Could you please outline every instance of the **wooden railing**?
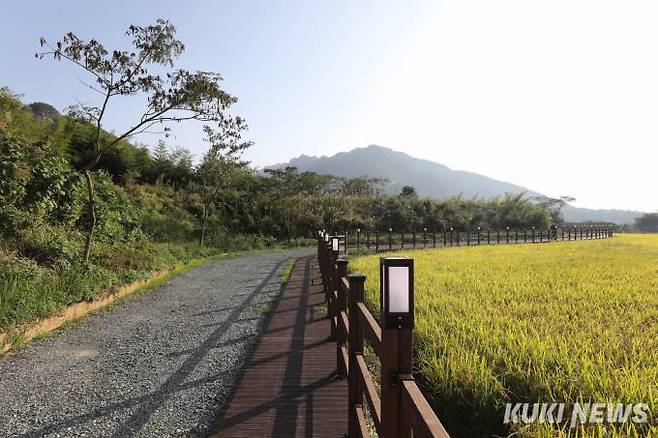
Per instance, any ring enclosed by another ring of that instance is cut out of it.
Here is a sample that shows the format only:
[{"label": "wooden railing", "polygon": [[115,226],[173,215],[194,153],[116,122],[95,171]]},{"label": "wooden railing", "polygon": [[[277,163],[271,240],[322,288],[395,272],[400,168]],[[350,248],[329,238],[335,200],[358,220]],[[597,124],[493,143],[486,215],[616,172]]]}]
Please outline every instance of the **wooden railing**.
[{"label": "wooden railing", "polygon": [[453,228],[447,228],[441,231],[429,231],[425,229],[418,232],[398,232],[392,229],[383,231],[359,229],[339,233],[341,252],[347,253],[356,250],[381,252],[399,249],[416,249],[452,246],[464,246],[521,243],[544,243],[554,241],[593,240],[613,237],[615,228],[611,225],[537,228],[528,228],[484,229],[479,227],[471,229],[457,230]]},{"label": "wooden railing", "polygon": [[[364,304],[364,288],[366,277],[359,273],[348,274],[348,260],[340,257],[341,252],[345,252],[350,242],[348,232],[340,235],[318,237],[318,256],[332,338],[337,341],[337,375],[348,378],[348,437],[370,437],[364,400],[376,431],[382,437],[391,438],[429,437],[450,437],[417,386],[413,376],[413,348],[411,328],[387,328],[382,326]],[[602,239],[612,237],[614,231],[611,226],[596,227],[560,228],[516,230],[482,230],[478,228],[475,232],[449,230],[439,233],[398,233],[399,239],[396,243],[392,230],[385,234],[387,246],[379,246],[380,233],[374,233],[375,238],[374,245],[370,244],[368,232],[363,247],[360,240],[360,229],[356,236],[356,243],[349,248],[379,251],[429,247],[443,246],[526,243],[540,243],[554,241]],[[364,338],[368,341],[380,362],[379,392],[368,367],[364,354]],[[419,243],[415,236],[423,236]],[[413,236],[410,241],[404,236]]]},{"label": "wooden railing", "polygon": [[[367,308],[364,302],[364,285],[367,277],[358,273],[347,274],[347,260],[338,257],[338,251],[333,251],[331,243],[318,239],[318,256],[332,333],[337,345],[337,375],[348,378],[348,437],[371,437],[366,417],[365,401],[376,432],[384,438],[410,438],[412,433],[414,437],[450,437],[442,425],[418,387],[412,375],[412,328],[390,329],[381,326]],[[368,367],[364,354],[364,336],[368,340],[380,361],[379,392]]]}]

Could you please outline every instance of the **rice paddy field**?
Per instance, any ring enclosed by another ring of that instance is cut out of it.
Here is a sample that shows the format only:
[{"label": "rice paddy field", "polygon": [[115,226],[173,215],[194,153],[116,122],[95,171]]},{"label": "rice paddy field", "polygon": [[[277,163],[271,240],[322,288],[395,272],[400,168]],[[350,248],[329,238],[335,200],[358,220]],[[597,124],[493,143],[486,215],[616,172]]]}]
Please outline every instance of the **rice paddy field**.
[{"label": "rice paddy field", "polygon": [[[658,436],[658,235],[618,235],[609,240],[438,249],[399,252],[415,258],[415,299],[416,325],[414,334],[416,375],[441,421],[453,436],[574,436],[593,437]],[[503,425],[506,402],[625,403],[648,403],[648,422],[641,424],[626,422],[621,425],[608,423],[581,425],[571,428],[569,422],[555,424]],[[368,306],[377,315],[379,299],[378,254],[356,258],[350,262],[351,270],[365,273]]]}]

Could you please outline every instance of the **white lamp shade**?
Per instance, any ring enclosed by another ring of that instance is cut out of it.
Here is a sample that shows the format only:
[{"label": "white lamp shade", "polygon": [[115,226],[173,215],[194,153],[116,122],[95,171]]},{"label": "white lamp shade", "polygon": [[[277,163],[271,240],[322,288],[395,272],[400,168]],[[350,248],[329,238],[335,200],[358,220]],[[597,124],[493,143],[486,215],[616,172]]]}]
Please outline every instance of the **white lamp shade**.
[{"label": "white lamp shade", "polygon": [[339,249],[339,239],[337,238],[332,238],[332,250],[334,251],[338,251]]},{"label": "white lamp shade", "polygon": [[389,266],[388,271],[389,299],[388,303],[389,307],[387,311],[391,313],[405,313],[409,312],[409,268],[405,266]]}]

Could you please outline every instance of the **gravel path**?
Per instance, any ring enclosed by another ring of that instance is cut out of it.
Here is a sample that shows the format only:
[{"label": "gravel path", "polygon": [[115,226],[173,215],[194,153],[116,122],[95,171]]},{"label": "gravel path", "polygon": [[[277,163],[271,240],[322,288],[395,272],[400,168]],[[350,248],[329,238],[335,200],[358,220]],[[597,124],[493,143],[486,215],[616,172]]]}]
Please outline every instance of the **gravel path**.
[{"label": "gravel path", "polygon": [[138,436],[203,436],[230,395],[242,364],[253,346],[259,328],[270,302],[280,291],[279,275],[289,260],[312,252],[309,250],[290,250],[214,262],[189,271],[156,290],[149,291],[109,311],[98,312],[76,326],[61,330],[53,336],[32,342],[0,359],[0,436],[104,436],[115,437]]}]

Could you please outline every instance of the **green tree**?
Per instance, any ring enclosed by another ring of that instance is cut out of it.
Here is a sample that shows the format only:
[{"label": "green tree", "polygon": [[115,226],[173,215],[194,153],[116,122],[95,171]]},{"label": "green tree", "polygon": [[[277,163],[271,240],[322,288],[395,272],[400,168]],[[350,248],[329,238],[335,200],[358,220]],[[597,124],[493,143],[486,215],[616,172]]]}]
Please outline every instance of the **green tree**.
[{"label": "green tree", "polygon": [[204,156],[197,172],[201,181],[202,207],[200,243],[201,247],[204,243],[209,215],[219,200],[218,195],[229,187],[234,178],[248,163],[241,160],[242,153],[253,144],[243,141],[240,133],[244,128],[244,124],[221,132],[214,131],[208,127],[205,128],[206,138],[211,146]]},{"label": "green tree", "polygon": [[640,217],[635,219],[636,227],[641,231],[654,233],[658,232],[658,213],[646,213]]},{"label": "green tree", "polygon": [[399,196],[405,198],[416,198],[418,195],[416,189],[412,186],[406,185],[404,186],[403,186],[400,192]]},{"label": "green tree", "polygon": [[561,212],[564,207],[575,200],[575,198],[568,196],[562,196],[558,198],[552,198],[544,195],[540,195],[533,198],[539,205],[546,209],[550,212],[553,223],[558,224],[563,222]]},{"label": "green tree", "polygon": [[[184,50],[184,44],[175,38],[175,26],[166,20],[158,19],[155,24],[147,26],[130,25],[125,35],[131,39],[131,50],[108,50],[94,38],[87,41],[70,32],[52,46],[43,36],[39,43],[47,50],[36,54],[37,58],[51,56],[56,60],[69,62],[85,71],[93,81],[85,84],[100,97],[98,105],[74,105],[67,110],[70,116],[93,124],[95,128],[94,138],[87,160],[80,169],[86,184],[89,222],[83,260],[89,261],[97,221],[95,207],[95,193],[91,171],[98,163],[102,155],[116,147],[119,143],[158,125],[163,126],[165,134],[169,131],[168,123],[195,120],[213,124],[218,131],[240,129],[244,124],[241,118],[229,116],[226,111],[237,100],[220,87],[221,75],[211,72],[193,72],[183,69],[174,69],[175,63]],[[108,135],[103,130],[103,124],[108,110],[116,98],[143,94],[147,103],[133,125],[118,135]]]}]

